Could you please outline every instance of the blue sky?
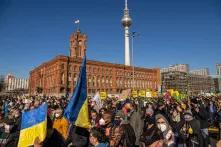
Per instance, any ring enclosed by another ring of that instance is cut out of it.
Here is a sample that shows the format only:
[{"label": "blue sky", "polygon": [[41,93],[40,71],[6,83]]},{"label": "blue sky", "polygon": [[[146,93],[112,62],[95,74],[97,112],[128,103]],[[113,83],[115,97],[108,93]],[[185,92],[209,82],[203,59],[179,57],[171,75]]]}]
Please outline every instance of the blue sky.
[{"label": "blue sky", "polygon": [[[87,54],[88,58],[115,63],[124,63],[124,32],[120,22],[123,12],[124,4],[124,0],[0,0],[0,74],[12,73],[19,77],[28,77],[30,70],[60,54],[65,55],[69,55],[69,38],[72,32],[76,31],[76,25],[73,23],[75,19],[80,19],[81,23],[80,25],[81,31],[88,35]],[[221,63],[221,0],[128,0],[129,4],[130,14],[133,20],[133,24],[129,31],[135,31],[140,33],[139,37],[135,38],[134,43],[134,61],[136,66],[149,67],[166,67],[171,64],[182,63],[190,64],[190,69],[196,69],[204,67],[209,67],[211,73],[215,75],[215,67],[216,63]]]}]

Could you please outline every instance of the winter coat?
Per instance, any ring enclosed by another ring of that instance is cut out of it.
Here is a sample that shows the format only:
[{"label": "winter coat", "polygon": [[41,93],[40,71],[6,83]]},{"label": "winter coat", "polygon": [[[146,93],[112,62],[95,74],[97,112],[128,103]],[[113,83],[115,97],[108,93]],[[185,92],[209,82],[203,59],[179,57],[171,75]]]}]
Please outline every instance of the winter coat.
[{"label": "winter coat", "polygon": [[139,145],[139,143],[140,137],[143,132],[144,124],[144,119],[142,117],[141,113],[137,111],[134,111],[131,115],[129,119],[129,122],[132,127],[134,130],[136,137],[136,143],[134,144]]},{"label": "winter coat", "polygon": [[167,129],[163,132],[162,131],[163,135],[163,136],[166,142],[164,143],[169,147],[170,147],[174,146],[175,142],[175,136],[171,126],[170,125],[168,121],[165,116],[161,114],[157,114],[155,117],[156,123],[157,121],[157,120],[161,118],[165,121],[167,125]]},{"label": "winter coat", "polygon": [[60,133],[55,129],[54,130],[52,134],[49,138],[47,136],[46,138],[43,142],[43,147],[65,147],[65,144],[64,139]]},{"label": "winter coat", "polygon": [[71,141],[74,147],[88,147],[89,143],[89,136],[90,134],[87,129],[75,126],[73,126],[73,129],[71,130],[71,134],[70,138],[71,136]]},{"label": "winter coat", "polygon": [[[178,123],[177,128],[178,132],[179,131],[178,135],[179,133],[179,138],[178,143],[185,143],[188,145],[186,146],[193,147],[191,146],[200,147],[202,146],[202,135],[200,133],[200,124],[199,120],[194,119],[192,120],[188,122],[187,122],[183,120],[182,121]],[[185,129],[186,127],[186,132],[182,131],[184,127]],[[192,132],[190,134],[189,130],[191,127]]]},{"label": "winter coat", "polygon": [[199,112],[197,112],[193,111],[193,117],[194,115],[196,119],[200,121],[201,130],[202,129],[210,127],[209,126],[208,120],[209,116],[209,114],[207,110],[202,106],[201,105]]},{"label": "winter coat", "polygon": [[190,147],[193,146],[197,147],[195,146],[197,145],[193,145],[193,141],[191,140],[193,140],[199,143],[200,144],[196,146],[200,146],[199,147],[201,146],[202,147],[202,136],[200,132],[201,126],[200,125],[200,121],[196,119],[193,119],[193,120],[189,122],[189,123],[193,130],[193,134],[191,135],[190,136],[189,145]]}]

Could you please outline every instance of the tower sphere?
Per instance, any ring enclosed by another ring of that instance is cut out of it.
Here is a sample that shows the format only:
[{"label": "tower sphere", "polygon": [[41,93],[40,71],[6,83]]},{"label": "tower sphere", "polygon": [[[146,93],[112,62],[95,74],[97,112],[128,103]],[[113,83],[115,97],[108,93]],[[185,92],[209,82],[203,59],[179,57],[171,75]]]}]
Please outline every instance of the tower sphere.
[{"label": "tower sphere", "polygon": [[132,20],[130,16],[128,15],[130,14],[126,14],[126,16],[125,14],[121,20],[122,25],[125,27],[130,27],[132,23]]}]

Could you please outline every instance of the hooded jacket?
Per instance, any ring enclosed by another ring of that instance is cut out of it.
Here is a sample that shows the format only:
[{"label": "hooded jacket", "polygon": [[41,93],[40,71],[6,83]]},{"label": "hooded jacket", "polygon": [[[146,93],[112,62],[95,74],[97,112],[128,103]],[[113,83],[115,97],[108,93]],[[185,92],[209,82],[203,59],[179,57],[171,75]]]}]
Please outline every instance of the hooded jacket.
[{"label": "hooded jacket", "polygon": [[161,114],[157,114],[155,117],[156,123],[158,119],[162,118],[166,123],[167,128],[163,133],[162,131],[164,139],[168,141],[164,143],[167,144],[168,147],[170,147],[174,145],[175,141],[174,134],[170,125],[169,124],[168,120]]}]

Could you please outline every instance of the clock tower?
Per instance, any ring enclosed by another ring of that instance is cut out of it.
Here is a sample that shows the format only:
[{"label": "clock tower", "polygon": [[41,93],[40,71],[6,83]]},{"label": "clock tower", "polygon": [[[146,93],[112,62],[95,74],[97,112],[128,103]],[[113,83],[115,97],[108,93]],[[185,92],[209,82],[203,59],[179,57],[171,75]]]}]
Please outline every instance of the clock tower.
[{"label": "clock tower", "polygon": [[83,59],[84,56],[86,51],[86,45],[87,37],[86,35],[81,33],[80,30],[78,30],[72,34],[70,38],[70,57],[79,58]]}]

